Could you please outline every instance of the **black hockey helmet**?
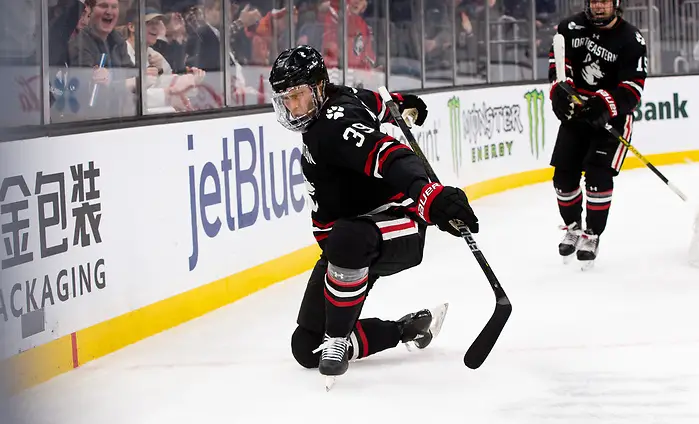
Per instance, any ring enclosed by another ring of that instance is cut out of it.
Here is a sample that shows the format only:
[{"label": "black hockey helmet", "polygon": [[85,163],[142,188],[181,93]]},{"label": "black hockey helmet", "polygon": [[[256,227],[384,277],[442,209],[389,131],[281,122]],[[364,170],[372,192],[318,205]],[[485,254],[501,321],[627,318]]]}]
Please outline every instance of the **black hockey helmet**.
[{"label": "black hockey helmet", "polygon": [[[318,115],[325,99],[325,90],[329,81],[328,72],[321,54],[311,46],[301,45],[284,51],[279,54],[271,68],[269,79],[273,91],[272,102],[278,121],[285,127],[293,131],[304,131]],[[300,102],[304,102],[300,110],[293,110]]]},{"label": "black hockey helmet", "polygon": [[[584,12],[587,18],[593,25],[598,26],[605,26],[609,24],[617,17],[621,17],[622,11],[620,1],[622,0],[584,0]],[[612,7],[611,13],[603,15],[595,14],[592,8],[592,2],[610,2]]]}]

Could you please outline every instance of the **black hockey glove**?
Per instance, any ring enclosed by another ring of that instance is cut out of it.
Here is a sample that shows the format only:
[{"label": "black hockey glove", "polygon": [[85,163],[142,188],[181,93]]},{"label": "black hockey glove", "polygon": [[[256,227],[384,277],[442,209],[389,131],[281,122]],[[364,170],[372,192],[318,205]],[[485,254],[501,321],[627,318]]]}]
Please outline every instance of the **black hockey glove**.
[{"label": "black hockey glove", "polygon": [[595,128],[601,128],[610,121],[610,113],[606,103],[600,96],[591,96],[586,102],[580,110],[576,112],[574,118],[583,122],[585,122]]},{"label": "black hockey glove", "polygon": [[450,224],[450,220],[459,220],[467,226],[472,233],[478,233],[479,229],[478,219],[475,215],[468,201],[466,194],[460,189],[455,187],[445,186],[435,182],[426,184],[422,190],[418,202],[418,215],[428,223],[437,225],[440,230],[448,232],[453,235],[460,237],[460,231]]},{"label": "black hockey glove", "polygon": [[390,94],[394,100],[398,105],[401,113],[408,109],[415,109],[417,116],[414,121],[415,125],[421,126],[425,121],[428,113],[427,106],[421,98],[412,94],[406,94],[394,92]]},{"label": "black hockey glove", "polygon": [[569,120],[573,116],[575,105],[562,85],[567,85],[573,88],[572,81],[564,81],[557,83],[552,87],[550,95],[553,110],[558,119],[563,122]]}]

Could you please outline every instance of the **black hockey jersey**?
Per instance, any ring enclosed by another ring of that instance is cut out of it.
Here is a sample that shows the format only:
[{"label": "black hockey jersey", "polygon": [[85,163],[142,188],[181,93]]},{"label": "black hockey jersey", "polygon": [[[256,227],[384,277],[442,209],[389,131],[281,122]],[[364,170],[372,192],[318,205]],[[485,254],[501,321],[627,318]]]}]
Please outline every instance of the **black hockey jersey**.
[{"label": "black hockey jersey", "polygon": [[[565,37],[565,52],[566,76],[572,80],[575,89],[583,96],[599,95],[605,102],[610,113],[611,122],[615,127],[622,126],[639,102],[641,98],[648,69],[648,61],[644,37],[636,27],[621,18],[610,29],[601,29],[591,24],[582,12],[561,21],[556,30]],[[549,58],[549,81],[554,82],[556,78],[554,55],[551,47]]]},{"label": "black hockey jersey", "polygon": [[[411,184],[419,179],[429,180],[419,159],[409,147],[380,131],[381,122],[392,122],[389,112],[378,94],[372,91],[332,85],[328,89],[328,97],[316,120],[303,135],[303,150],[302,169],[311,203],[314,235],[320,246],[337,219],[388,211],[409,216],[415,220],[415,201],[407,194]],[[414,160],[397,160],[412,155]]]}]

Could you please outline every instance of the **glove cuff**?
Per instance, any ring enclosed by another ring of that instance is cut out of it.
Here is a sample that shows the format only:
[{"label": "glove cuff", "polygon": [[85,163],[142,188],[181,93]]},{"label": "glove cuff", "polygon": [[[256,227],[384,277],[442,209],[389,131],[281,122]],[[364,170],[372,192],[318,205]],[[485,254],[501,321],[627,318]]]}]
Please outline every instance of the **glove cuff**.
[{"label": "glove cuff", "polygon": [[610,118],[614,118],[614,117],[618,116],[618,109],[616,103],[614,99],[608,91],[601,89],[593,93],[602,100],[606,106],[609,113]]},{"label": "glove cuff", "polygon": [[444,187],[440,184],[436,182],[432,182],[425,185],[422,189],[420,195],[418,199],[417,211],[418,215],[429,224],[432,223],[430,219],[429,212],[431,204],[436,196],[442,191]]},{"label": "glove cuff", "polygon": [[[553,97],[553,93],[555,89],[558,85],[560,81],[554,81],[550,88],[549,97],[551,101]],[[568,77],[564,82],[565,82],[571,87],[575,89],[575,86],[573,81],[572,78]]]},{"label": "glove cuff", "polygon": [[399,102],[403,102],[404,100],[404,98],[402,94],[398,92],[397,92],[390,93],[391,96],[394,101]]}]

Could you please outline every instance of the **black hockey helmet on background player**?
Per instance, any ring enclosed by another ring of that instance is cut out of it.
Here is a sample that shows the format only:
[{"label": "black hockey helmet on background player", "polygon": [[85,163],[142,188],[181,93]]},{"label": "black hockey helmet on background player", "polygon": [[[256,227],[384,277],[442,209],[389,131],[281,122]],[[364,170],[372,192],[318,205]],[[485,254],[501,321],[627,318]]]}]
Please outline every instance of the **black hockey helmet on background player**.
[{"label": "black hockey helmet on background player", "polygon": [[587,18],[593,25],[602,27],[608,25],[617,17],[621,17],[622,13],[620,2],[622,0],[584,0],[584,12]]},{"label": "black hockey helmet on background player", "polygon": [[272,102],[278,121],[286,128],[293,131],[302,132],[313,122],[318,115],[325,100],[325,91],[329,82],[328,72],[321,54],[314,48],[306,45],[302,45],[283,51],[276,59],[271,70],[269,80],[273,91]]}]

